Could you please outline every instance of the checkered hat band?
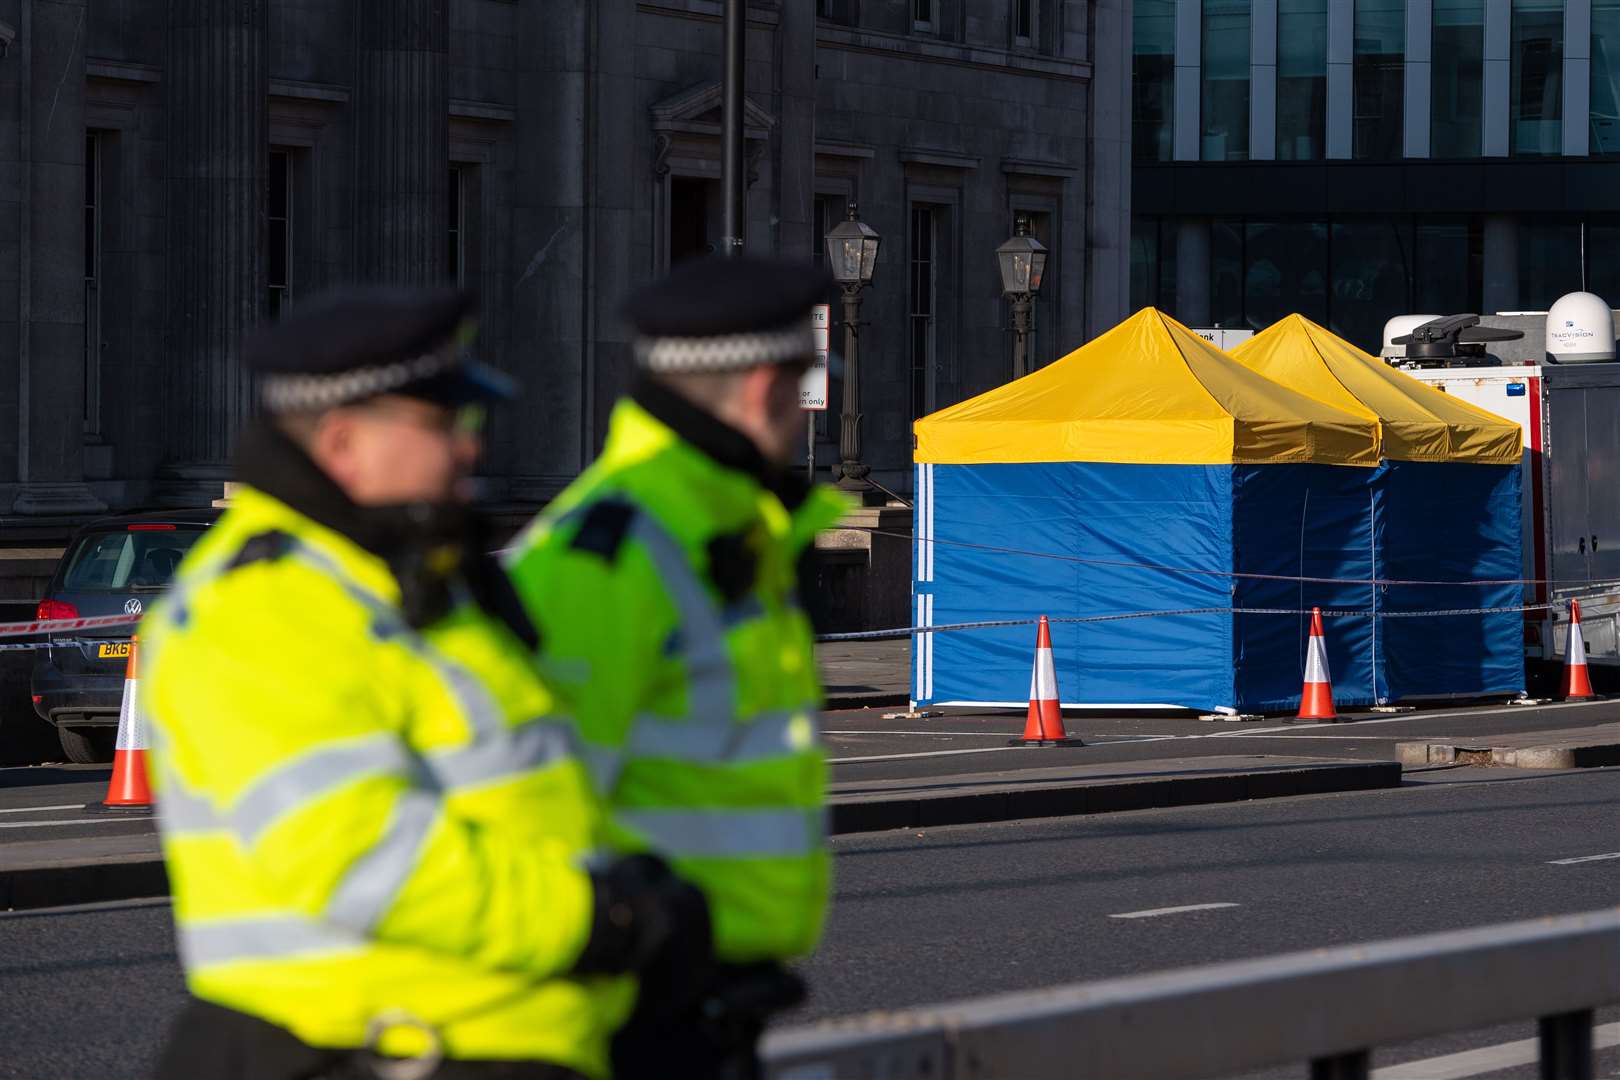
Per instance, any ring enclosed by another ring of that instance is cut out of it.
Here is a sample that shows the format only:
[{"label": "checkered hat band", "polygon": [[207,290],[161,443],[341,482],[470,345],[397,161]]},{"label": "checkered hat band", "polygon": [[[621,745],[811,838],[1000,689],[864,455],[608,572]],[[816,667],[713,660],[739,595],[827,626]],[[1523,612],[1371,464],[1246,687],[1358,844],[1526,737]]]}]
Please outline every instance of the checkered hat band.
[{"label": "checkered hat band", "polygon": [[262,380],[265,405],[273,412],[302,412],[319,411],[364,400],[392,392],[417,381],[443,374],[460,366],[463,359],[459,352],[438,352],[391,364],[362,368],[330,375],[271,375]]},{"label": "checkered hat band", "polygon": [[637,358],[642,367],[650,371],[672,373],[723,372],[811,357],[815,351],[815,339],[807,321],[775,330],[703,337],[659,337],[638,339],[636,343]]}]

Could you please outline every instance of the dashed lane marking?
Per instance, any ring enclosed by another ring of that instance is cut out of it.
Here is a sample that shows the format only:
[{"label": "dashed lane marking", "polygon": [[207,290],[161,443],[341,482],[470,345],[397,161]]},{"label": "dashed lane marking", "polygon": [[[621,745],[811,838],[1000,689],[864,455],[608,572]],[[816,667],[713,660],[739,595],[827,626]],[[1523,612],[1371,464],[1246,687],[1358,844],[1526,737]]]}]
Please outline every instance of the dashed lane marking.
[{"label": "dashed lane marking", "polygon": [[35,822],[16,822],[0,823],[0,829],[23,829],[74,826],[89,824],[151,820],[153,819],[137,816],[116,815],[107,817],[95,817]]},{"label": "dashed lane marking", "polygon": [[1576,857],[1550,861],[1548,865],[1573,865],[1601,861],[1620,859],[1620,851],[1580,857]]},{"label": "dashed lane marking", "polygon": [[46,812],[68,810],[82,810],[86,804],[64,804],[64,805],[9,808],[0,809],[0,814],[14,814],[36,812]]},{"label": "dashed lane marking", "polygon": [[1109,918],[1122,919],[1132,919],[1151,918],[1196,911],[1232,908],[1240,906],[1237,902],[1216,902],[1210,903],[1151,909],[1125,913],[1111,914]]}]

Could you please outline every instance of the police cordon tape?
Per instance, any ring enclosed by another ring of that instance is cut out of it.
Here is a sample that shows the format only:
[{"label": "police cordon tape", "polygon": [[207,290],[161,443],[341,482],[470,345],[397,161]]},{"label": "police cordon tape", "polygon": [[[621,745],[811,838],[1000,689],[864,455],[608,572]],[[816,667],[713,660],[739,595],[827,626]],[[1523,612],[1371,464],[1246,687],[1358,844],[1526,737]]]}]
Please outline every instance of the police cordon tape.
[{"label": "police cordon tape", "polygon": [[[1160,617],[1218,615],[1269,615],[1312,616],[1314,609],[1266,608],[1240,608],[1222,607],[1143,611],[1072,617],[1049,617],[1047,621],[1052,624],[1097,623]],[[816,635],[816,643],[907,638],[918,634],[1039,625],[1040,617],[971,622]],[[1319,609],[1320,616],[1344,618],[1433,618],[1552,610],[1564,606],[1556,603],[1540,603],[1528,605],[1451,609],[1417,612],[1400,612],[1361,610]]]}]

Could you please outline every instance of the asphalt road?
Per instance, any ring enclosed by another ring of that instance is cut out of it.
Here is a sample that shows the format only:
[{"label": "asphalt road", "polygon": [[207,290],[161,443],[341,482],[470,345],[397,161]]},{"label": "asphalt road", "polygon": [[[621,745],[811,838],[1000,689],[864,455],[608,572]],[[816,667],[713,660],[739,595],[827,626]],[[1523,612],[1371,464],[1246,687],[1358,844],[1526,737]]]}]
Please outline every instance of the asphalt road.
[{"label": "asphalt road", "polygon": [[[1264,802],[839,838],[838,890],[826,945],[808,968],[816,994],[800,1019],[847,1013],[1595,908],[1620,903],[1620,859],[1556,866],[1551,860],[1620,851],[1620,769],[1543,775],[1461,768],[1425,773],[1402,789]],[[183,991],[173,956],[167,905],[161,903],[0,915],[0,1077],[36,1079],[89,1076],[110,1080],[143,1075]],[[1522,1025],[1385,1051],[1378,1064],[1527,1038],[1532,1027]],[[1111,916],[1154,909],[1216,903],[1237,905],[1130,920]],[[1620,1055],[1607,1051],[1599,1076],[1620,1076]],[[1534,1076],[1523,1066],[1492,1077]]]}]

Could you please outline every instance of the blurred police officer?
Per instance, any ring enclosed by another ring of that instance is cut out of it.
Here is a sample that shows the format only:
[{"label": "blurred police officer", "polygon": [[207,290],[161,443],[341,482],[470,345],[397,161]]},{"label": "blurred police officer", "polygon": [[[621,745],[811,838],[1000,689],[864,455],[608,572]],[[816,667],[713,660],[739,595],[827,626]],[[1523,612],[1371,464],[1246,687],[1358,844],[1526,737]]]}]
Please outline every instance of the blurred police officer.
[{"label": "blurred police officer", "polygon": [[611,806],[606,836],[618,851],[658,851],[708,896],[719,966],[707,975],[701,1015],[680,1015],[664,985],[676,975],[658,968],[646,973],[638,1013],[614,1046],[615,1074],[623,1078],[675,1075],[749,1075],[756,1068],[754,1046],[768,1012],[795,1002],[803,990],[779,963],[811,951],[821,932],[829,888],[829,858],[822,833],[825,766],[814,718],[821,699],[810,626],[798,600],[798,568],[816,533],[839,519],[844,503],[830,488],[811,487],[788,467],[805,426],[798,386],[814,352],[809,313],[829,282],[809,265],[740,257],[692,262],[634,296],[627,307],[643,377],[631,396],[617,404],[602,457],[539,518],[508,554],[508,568],[529,612],[541,627],[542,667],[573,708],[593,775]]},{"label": "blurred police officer", "polygon": [[702,898],[649,857],[587,867],[599,813],[569,731],[549,719],[554,701],[532,666],[533,633],[467,508],[482,405],[510,394],[508,382],[465,356],[473,325],[470,298],[448,289],[355,290],[310,303],[245,346],[245,364],[260,377],[270,417],[244,433],[232,506],[185,560],[172,593],[143,623],[144,706],[155,729],[159,819],[173,890],[179,948],[193,1000],[177,1021],[159,1071],[166,1078],[466,1077],[606,1077],[609,1034],[629,1010],[634,986],[616,975],[650,963],[697,963],[709,950]]}]

